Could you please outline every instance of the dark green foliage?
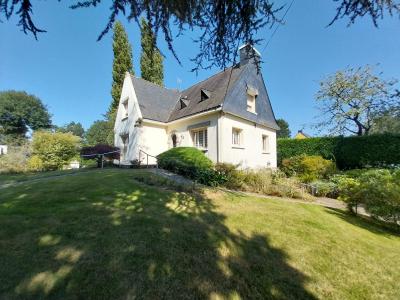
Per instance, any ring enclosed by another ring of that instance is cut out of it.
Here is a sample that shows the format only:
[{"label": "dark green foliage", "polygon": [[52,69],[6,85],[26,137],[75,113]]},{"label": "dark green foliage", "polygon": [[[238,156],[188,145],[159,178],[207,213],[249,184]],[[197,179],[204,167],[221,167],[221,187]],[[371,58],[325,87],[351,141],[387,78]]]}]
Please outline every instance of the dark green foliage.
[{"label": "dark green foliage", "polygon": [[3,134],[17,138],[24,138],[29,128],[30,129],[35,130],[49,128],[51,127],[51,117],[46,107],[40,99],[23,91],[10,91],[0,92],[0,130]]},{"label": "dark green foliage", "polygon": [[86,141],[88,145],[93,146],[97,144],[113,144],[113,136],[111,136],[113,133],[113,123],[107,120],[96,120],[86,132],[85,137],[86,137]]},{"label": "dark green foliage", "polygon": [[277,119],[276,121],[281,130],[277,131],[277,138],[290,138],[291,132],[289,128],[289,126],[288,122],[283,119]]},{"label": "dark green foliage", "polygon": [[212,161],[205,156],[203,152],[195,148],[189,147],[177,147],[169,150],[158,155],[158,164],[160,167],[173,172],[197,181],[203,184],[214,186],[218,185],[224,179],[219,173],[214,171]]},{"label": "dark green foliage", "polygon": [[163,86],[164,73],[163,66],[163,57],[158,49],[156,45],[156,40],[154,35],[148,23],[143,17],[141,23],[141,44],[142,50],[140,62],[141,68],[141,77],[146,80],[152,82],[161,86]]},{"label": "dark green foliage", "polygon": [[69,123],[61,127],[57,127],[56,130],[58,132],[68,133],[69,132],[76,136],[78,136],[82,138],[84,137],[84,133],[85,133],[84,129],[81,123],[72,121],[72,122]]},{"label": "dark green foliage", "polygon": [[339,169],[349,169],[369,167],[387,167],[400,164],[400,135],[385,134],[383,135],[373,135],[357,137],[358,136],[346,137],[330,137],[310,138],[301,140],[289,139],[281,139],[277,141],[278,160],[278,164],[281,165],[283,159],[304,154],[309,155],[319,155],[326,159],[330,159],[335,161]]},{"label": "dark green foliage", "polygon": [[111,96],[112,94],[112,102],[109,109],[108,113],[112,115],[118,107],[125,75],[126,72],[131,72],[129,73],[134,74],[132,59],[132,48],[129,42],[127,34],[121,22],[117,21],[114,26],[113,45],[113,52],[114,56],[113,63],[112,76],[113,78]]}]

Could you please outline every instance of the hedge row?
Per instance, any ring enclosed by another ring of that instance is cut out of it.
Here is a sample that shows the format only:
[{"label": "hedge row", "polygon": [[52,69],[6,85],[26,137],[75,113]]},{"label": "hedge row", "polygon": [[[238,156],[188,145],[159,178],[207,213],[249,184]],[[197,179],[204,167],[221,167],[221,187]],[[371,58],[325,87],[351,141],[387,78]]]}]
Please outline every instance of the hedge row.
[{"label": "hedge row", "polygon": [[301,140],[293,139],[278,139],[277,152],[278,150],[278,163],[280,166],[283,159],[303,154],[310,155],[320,155],[325,158],[335,160],[339,169],[351,169],[369,167],[383,167],[395,165],[400,165],[400,135],[385,134],[383,135],[378,135],[343,137],[328,137],[310,138]]}]

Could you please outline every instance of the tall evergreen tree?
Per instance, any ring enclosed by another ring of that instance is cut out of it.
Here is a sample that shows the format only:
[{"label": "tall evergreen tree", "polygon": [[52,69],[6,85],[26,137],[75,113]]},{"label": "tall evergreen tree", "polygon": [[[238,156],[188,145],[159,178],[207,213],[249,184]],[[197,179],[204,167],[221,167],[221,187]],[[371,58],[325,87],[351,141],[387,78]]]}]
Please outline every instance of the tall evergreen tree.
[{"label": "tall evergreen tree", "polygon": [[113,116],[118,106],[121,94],[122,87],[125,74],[127,72],[134,74],[132,58],[132,48],[129,42],[127,34],[121,22],[117,21],[114,26],[113,43],[113,51],[114,55],[112,75],[113,76],[112,91],[111,90],[112,98],[112,102],[108,111],[109,119],[113,119]]},{"label": "tall evergreen tree", "polygon": [[157,84],[163,86],[164,73],[163,66],[163,57],[159,51],[156,46],[156,39],[153,33],[151,28],[146,20],[142,17],[141,24],[141,44],[142,50],[140,62],[141,66],[141,77],[144,79]]}]

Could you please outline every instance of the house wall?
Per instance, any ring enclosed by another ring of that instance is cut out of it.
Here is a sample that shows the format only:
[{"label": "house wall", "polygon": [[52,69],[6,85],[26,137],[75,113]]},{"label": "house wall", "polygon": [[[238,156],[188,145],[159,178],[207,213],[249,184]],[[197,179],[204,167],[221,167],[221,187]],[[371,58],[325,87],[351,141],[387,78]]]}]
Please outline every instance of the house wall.
[{"label": "house wall", "polygon": [[[166,124],[165,126],[153,124],[144,121],[141,130],[141,139],[139,145],[139,149],[140,149],[150,155],[148,158],[148,164],[156,164],[156,158],[150,156],[155,156],[167,150],[168,150],[168,137],[166,131]],[[140,154],[140,160],[142,164],[147,164],[147,155],[142,152]]]},{"label": "house wall", "polygon": [[211,122],[207,127],[208,144],[208,148],[205,155],[215,162],[217,161],[217,136],[218,112],[214,112],[203,116],[193,117],[194,118],[180,120],[169,124],[167,128],[168,149],[172,147],[172,135],[174,132],[177,136],[177,146],[190,147],[194,146],[193,142],[192,131],[188,130],[188,126],[190,126],[207,122]]},{"label": "house wall", "polygon": [[[129,142],[126,157],[120,159],[122,163],[128,163],[132,160],[137,159],[139,151],[141,141],[142,131],[142,127],[139,126],[135,127],[136,121],[142,118],[139,105],[137,99],[130,77],[125,75],[124,83],[122,89],[120,101],[117,113],[115,125],[114,130],[114,145],[122,150],[123,146],[123,142],[121,136],[129,133]],[[128,118],[124,118],[124,111],[123,102],[128,98]]]},{"label": "house wall", "polygon": [[[276,131],[243,119],[230,114],[224,114],[219,118],[220,138],[220,161],[223,162],[235,164],[240,164],[240,168],[260,168],[267,167],[276,168],[277,164],[276,149]],[[241,129],[242,144],[239,147],[232,144],[232,128]],[[269,149],[268,153],[264,153],[262,147],[262,135],[267,135],[269,138]]]}]

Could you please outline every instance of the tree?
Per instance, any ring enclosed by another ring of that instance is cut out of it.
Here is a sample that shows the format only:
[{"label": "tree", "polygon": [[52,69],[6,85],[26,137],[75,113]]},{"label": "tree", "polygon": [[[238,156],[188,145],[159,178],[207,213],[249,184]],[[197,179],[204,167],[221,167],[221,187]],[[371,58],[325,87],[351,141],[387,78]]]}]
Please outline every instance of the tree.
[{"label": "tree", "polygon": [[385,112],[378,116],[374,118],[373,119],[372,123],[371,134],[383,134],[385,133],[400,134],[400,110],[398,109],[393,109],[393,110]]},{"label": "tree", "polygon": [[106,120],[96,120],[86,132],[85,138],[86,137],[87,144],[93,146],[99,144],[112,144],[113,142],[110,137],[110,132],[113,132],[113,125],[110,121]]},{"label": "tree", "polygon": [[81,123],[72,121],[72,122],[69,123],[61,127],[57,127],[56,130],[58,132],[67,133],[69,132],[76,136],[83,138],[85,132],[83,127]]},{"label": "tree", "polygon": [[113,45],[113,51],[114,57],[113,61],[112,76],[113,78],[111,94],[112,96],[112,102],[108,112],[110,120],[114,120],[115,116],[116,109],[118,108],[119,102],[121,95],[122,87],[126,71],[134,74],[132,59],[132,48],[129,42],[127,34],[122,24],[117,21],[114,26]]},{"label": "tree", "polygon": [[53,170],[60,169],[69,163],[73,158],[77,156],[80,142],[80,138],[70,133],[64,133],[58,132],[54,133],[49,131],[38,131],[33,134],[32,147],[32,154],[33,154],[28,163],[31,169],[42,170]]},{"label": "tree", "polygon": [[[133,0],[113,0],[110,6],[110,16],[105,28],[97,39],[99,40],[112,28],[117,16],[121,13],[128,16],[128,20],[134,20],[138,22],[140,16],[145,15],[149,21],[149,25],[156,37],[161,31],[170,50],[178,61],[179,61],[173,46],[175,34],[171,27],[171,23],[176,26],[179,34],[186,30],[198,29],[200,36],[196,41],[199,46],[199,53],[193,60],[196,65],[195,69],[215,66],[224,68],[235,60],[238,46],[243,43],[258,44],[263,40],[257,39],[256,34],[261,28],[270,27],[283,22],[277,15],[285,6],[276,6],[273,0],[250,1],[246,0],[226,0],[216,1],[212,0],[192,1],[170,0],[157,1]],[[349,18],[349,25],[365,15],[370,16],[376,27],[379,21],[387,12],[391,15],[400,14],[400,4],[398,0],[331,0],[337,3],[337,11],[330,25],[342,18]],[[19,25],[25,33],[31,33],[37,38],[38,33],[45,31],[36,26],[32,19],[32,0],[0,0],[0,14],[8,19],[13,15],[19,15]],[[71,6],[72,9],[95,7],[107,1],[97,0],[82,0]]]},{"label": "tree", "polygon": [[164,71],[163,70],[163,57],[159,51],[156,46],[156,40],[154,35],[147,21],[143,17],[141,20],[141,44],[142,50],[140,62],[141,66],[141,77],[144,79],[157,84],[163,86]]},{"label": "tree", "polygon": [[397,105],[399,96],[395,95],[394,86],[398,81],[392,80],[385,80],[378,77],[370,66],[367,66],[356,69],[350,68],[342,71],[338,71],[333,75],[329,76],[324,80],[320,82],[320,89],[317,94],[316,98],[321,114],[322,120],[315,126],[320,129],[327,128],[331,134],[343,134],[347,133],[354,134],[361,136],[369,133],[373,125],[373,118],[380,115],[384,112]]},{"label": "tree", "polygon": [[34,130],[49,128],[51,127],[51,117],[46,107],[40,99],[23,91],[15,91],[11,90],[11,91],[0,92],[0,125],[2,133],[16,138],[24,138],[29,129]]},{"label": "tree", "polygon": [[291,134],[289,127],[289,126],[288,122],[283,119],[277,119],[276,121],[281,130],[277,131],[277,138],[289,138]]}]

